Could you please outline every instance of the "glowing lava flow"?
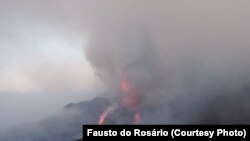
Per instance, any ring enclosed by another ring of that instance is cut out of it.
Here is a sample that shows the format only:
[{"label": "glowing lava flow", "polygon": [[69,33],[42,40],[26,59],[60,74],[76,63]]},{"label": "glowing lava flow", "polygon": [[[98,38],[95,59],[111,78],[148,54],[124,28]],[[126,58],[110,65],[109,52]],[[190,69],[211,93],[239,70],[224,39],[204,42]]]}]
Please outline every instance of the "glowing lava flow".
[{"label": "glowing lava flow", "polygon": [[136,124],[140,124],[141,122],[141,118],[140,113],[135,113],[134,116],[134,123]]},{"label": "glowing lava flow", "polygon": [[107,116],[114,111],[115,108],[113,107],[109,107],[100,115],[99,119],[98,124],[101,125],[104,123]]}]

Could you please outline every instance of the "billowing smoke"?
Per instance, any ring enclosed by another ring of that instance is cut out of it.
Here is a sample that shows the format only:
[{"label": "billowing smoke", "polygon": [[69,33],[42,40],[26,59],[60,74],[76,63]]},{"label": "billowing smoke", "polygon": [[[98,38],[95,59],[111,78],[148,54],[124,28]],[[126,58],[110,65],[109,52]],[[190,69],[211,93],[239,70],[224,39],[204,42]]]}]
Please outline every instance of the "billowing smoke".
[{"label": "billowing smoke", "polygon": [[[103,3],[102,7],[97,16],[98,21],[93,28],[96,29],[89,41],[88,48],[86,54],[89,61],[95,69],[98,76],[110,89],[110,95],[122,95],[119,91],[119,84],[124,73],[129,76],[129,80],[142,97],[139,104],[142,116],[142,123],[211,123],[249,123],[249,95],[249,74],[250,64],[248,60],[250,55],[249,42],[246,36],[249,35],[248,24],[250,22],[243,10],[235,11],[233,3],[228,2],[223,6],[219,3],[212,8],[213,2],[201,3],[197,2],[183,3],[166,1],[148,2],[139,3],[133,2],[127,2],[117,3],[113,1],[117,6],[113,6]],[[198,10],[197,7],[203,7]]]}]

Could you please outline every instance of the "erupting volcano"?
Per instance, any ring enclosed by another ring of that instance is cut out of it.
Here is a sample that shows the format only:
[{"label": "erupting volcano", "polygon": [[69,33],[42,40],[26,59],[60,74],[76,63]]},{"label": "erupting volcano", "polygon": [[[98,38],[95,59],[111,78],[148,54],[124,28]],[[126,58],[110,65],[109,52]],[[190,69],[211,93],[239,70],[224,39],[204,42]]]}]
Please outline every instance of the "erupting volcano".
[{"label": "erupting volcano", "polygon": [[[141,116],[139,110],[140,99],[141,95],[139,92],[130,80],[127,74],[123,74],[121,79],[119,83],[119,88],[121,91],[120,100],[118,100],[118,105],[117,109],[114,105],[112,105],[106,108],[99,118],[98,124],[101,125],[106,123],[106,119],[110,116],[110,118],[114,120],[119,120],[113,118],[119,118],[119,114],[121,113],[121,109],[125,111],[124,114],[131,114],[134,116],[127,116],[128,118],[132,118],[134,124],[140,124],[141,122]],[[114,116],[117,115],[118,113],[118,116]]]}]

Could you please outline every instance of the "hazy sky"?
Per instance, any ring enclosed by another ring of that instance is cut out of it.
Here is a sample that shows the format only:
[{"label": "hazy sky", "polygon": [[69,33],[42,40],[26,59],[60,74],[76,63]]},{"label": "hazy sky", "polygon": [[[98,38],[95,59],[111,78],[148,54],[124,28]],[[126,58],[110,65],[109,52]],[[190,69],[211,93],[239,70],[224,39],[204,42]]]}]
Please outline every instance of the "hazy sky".
[{"label": "hazy sky", "polygon": [[[69,21],[69,16],[60,10],[60,3],[52,2],[44,0],[40,1],[20,0],[0,0],[0,126],[0,131],[16,125],[44,118],[58,111],[65,105],[71,102],[81,101],[93,97],[92,93],[89,90],[95,80],[92,69],[86,60],[84,54],[84,48],[87,42],[87,35],[79,28],[75,25],[73,20]],[[53,7],[59,7],[56,9]]]}]

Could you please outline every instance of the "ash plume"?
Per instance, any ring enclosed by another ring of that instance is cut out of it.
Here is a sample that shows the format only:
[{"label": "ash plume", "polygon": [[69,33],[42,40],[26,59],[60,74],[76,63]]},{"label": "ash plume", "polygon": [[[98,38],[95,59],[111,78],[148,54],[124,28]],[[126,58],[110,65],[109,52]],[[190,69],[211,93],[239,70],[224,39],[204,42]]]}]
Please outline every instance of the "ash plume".
[{"label": "ash plume", "polygon": [[[248,47],[249,43],[245,37],[250,32],[241,30],[248,28],[234,20],[244,20],[249,24],[250,18],[245,19],[244,13],[240,12],[242,16],[232,20],[228,17],[226,12],[220,12],[218,8],[215,11],[205,8],[201,11],[209,15],[204,16],[193,9],[196,5],[205,6],[199,2],[183,3],[176,2],[170,3],[186,12],[177,11],[169,6],[170,2],[156,1],[158,2],[146,2],[142,5],[138,3],[124,2],[116,7],[104,3],[101,10],[102,14],[101,18],[97,16],[99,23],[96,23],[95,32],[90,38],[86,54],[89,61],[95,70],[97,75],[110,89],[110,94],[119,93],[119,82],[124,71],[129,76],[130,81],[136,88],[143,95],[139,105],[141,109],[142,117],[142,123],[160,123],[164,124],[171,123],[181,123],[185,124],[196,123],[201,124],[226,123],[230,124],[237,123],[249,123],[249,94],[249,74],[250,64],[248,60],[250,55]],[[207,12],[218,13],[217,15],[211,15]],[[231,2],[229,5],[224,7],[232,8]],[[208,6],[214,2],[207,2]],[[244,119],[243,117],[236,115],[244,115]],[[130,10],[127,14],[126,9]]]}]

